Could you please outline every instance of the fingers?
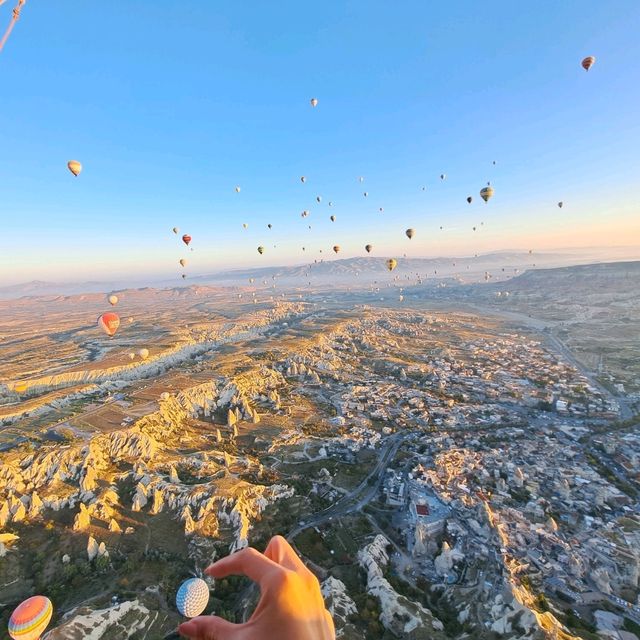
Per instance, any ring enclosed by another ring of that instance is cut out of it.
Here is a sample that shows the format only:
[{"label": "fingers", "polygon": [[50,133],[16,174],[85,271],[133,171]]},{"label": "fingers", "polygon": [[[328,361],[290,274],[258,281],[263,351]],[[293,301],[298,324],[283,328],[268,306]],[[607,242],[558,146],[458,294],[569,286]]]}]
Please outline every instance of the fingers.
[{"label": "fingers", "polygon": [[293,571],[305,574],[308,570],[302,561],[284,537],[277,535],[271,539],[263,554],[274,562],[284,567]]},{"label": "fingers", "polygon": [[182,636],[196,640],[224,640],[238,637],[238,633],[245,625],[231,623],[224,619],[216,616],[200,616],[178,626],[178,631]]},{"label": "fingers", "polygon": [[270,577],[282,570],[279,565],[256,550],[252,548],[246,548],[216,562],[206,569],[205,573],[216,578],[223,578],[230,575],[244,575],[261,585]]}]

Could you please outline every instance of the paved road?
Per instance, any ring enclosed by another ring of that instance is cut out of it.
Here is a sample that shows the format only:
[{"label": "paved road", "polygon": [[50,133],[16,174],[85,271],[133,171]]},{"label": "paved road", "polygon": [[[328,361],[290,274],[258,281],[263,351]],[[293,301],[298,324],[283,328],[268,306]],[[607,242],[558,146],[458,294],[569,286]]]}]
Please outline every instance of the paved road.
[{"label": "paved road", "polygon": [[287,539],[291,541],[305,529],[316,526],[334,517],[339,517],[351,512],[361,510],[377,493],[384,474],[389,463],[395,456],[402,443],[416,432],[399,432],[387,438],[379,452],[379,457],[375,467],[359,485],[352,491],[327,508],[310,516],[288,533]]}]

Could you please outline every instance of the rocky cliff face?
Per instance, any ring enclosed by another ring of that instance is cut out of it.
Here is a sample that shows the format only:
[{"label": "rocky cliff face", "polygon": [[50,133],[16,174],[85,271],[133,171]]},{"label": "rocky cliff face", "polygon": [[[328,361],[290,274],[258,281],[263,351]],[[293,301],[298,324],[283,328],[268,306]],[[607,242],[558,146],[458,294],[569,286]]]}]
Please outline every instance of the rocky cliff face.
[{"label": "rocky cliff face", "polygon": [[438,633],[444,629],[442,623],[434,617],[430,611],[418,604],[397,593],[386,579],[383,570],[388,563],[388,556],[386,550],[390,543],[383,535],[377,535],[371,543],[358,552],[358,561],[361,567],[367,572],[367,591],[379,600],[381,611],[380,620],[385,628],[398,637],[404,637],[418,629],[424,629],[434,631],[433,637],[438,638]]}]

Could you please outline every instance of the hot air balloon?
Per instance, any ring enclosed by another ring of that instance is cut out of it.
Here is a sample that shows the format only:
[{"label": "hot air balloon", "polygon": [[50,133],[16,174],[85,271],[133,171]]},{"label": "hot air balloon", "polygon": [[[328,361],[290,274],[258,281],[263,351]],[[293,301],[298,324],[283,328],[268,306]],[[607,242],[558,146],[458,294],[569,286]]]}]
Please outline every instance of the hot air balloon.
[{"label": "hot air balloon", "polygon": [[8,632],[11,638],[15,640],[38,640],[44,632],[51,619],[53,611],[53,606],[50,600],[46,596],[36,595],[25,600],[12,612],[8,625]]},{"label": "hot air balloon", "polygon": [[205,609],[209,601],[209,588],[206,582],[199,578],[190,578],[182,583],[176,595],[176,605],[179,612],[186,617],[191,618],[199,616]]},{"label": "hot air balloon", "polygon": [[411,228],[410,228],[405,231],[406,235],[410,240],[415,234],[415,230]]},{"label": "hot air balloon", "polygon": [[149,354],[149,350],[145,348],[142,348],[138,350],[138,354],[142,360],[146,360],[148,358]]},{"label": "hot air balloon", "polygon": [[368,195],[368,192],[364,192],[363,195],[365,197],[369,196]]},{"label": "hot air balloon", "polygon": [[268,229],[272,229],[272,224],[270,223],[267,224]]},{"label": "hot air balloon", "polygon": [[361,175],[358,179],[361,184],[364,180],[364,177],[362,176]]},{"label": "hot air balloon", "polygon": [[187,260],[183,258],[182,257],[179,261],[179,264],[183,267],[185,267],[187,263]]},{"label": "hot air balloon", "polygon": [[335,215],[331,215],[330,218],[331,221],[334,222],[335,222]]},{"label": "hot air balloon", "polygon": [[588,72],[591,67],[595,63],[596,59],[594,56],[587,56],[582,60],[581,65],[584,69]]},{"label": "hot air balloon", "polygon": [[160,398],[163,401],[165,401],[169,399],[170,398],[170,394],[169,393],[165,391],[166,392],[161,393]]},{"label": "hot air balloon", "polygon": [[386,260],[386,265],[389,271],[393,271],[396,267],[397,266],[397,262],[395,259],[391,258]]},{"label": "hot air balloon", "polygon": [[310,214],[309,213],[307,210],[305,210],[301,213],[301,217],[305,218],[306,217]]},{"label": "hot air balloon", "polygon": [[381,207],[379,208],[379,212],[383,213],[382,212],[384,211],[383,207]]},{"label": "hot air balloon", "polygon": [[340,247],[339,245],[335,245],[334,247],[333,245],[333,250],[336,254],[340,251]]},{"label": "hot air balloon", "polygon": [[300,180],[301,180],[302,183],[305,183],[306,182],[306,178],[305,176],[301,176]]},{"label": "hot air balloon", "polygon": [[332,207],[333,206],[333,202],[331,201],[329,201],[328,204],[329,207]]},{"label": "hot air balloon", "polygon": [[480,194],[481,198],[485,201],[485,204],[494,194],[494,189],[490,186],[488,186],[481,189]]},{"label": "hot air balloon", "polygon": [[264,251],[264,247],[262,246],[257,247],[258,253],[262,255]]},{"label": "hot air balloon", "polygon": [[181,277],[183,278],[181,279],[186,279],[187,275],[186,277],[186,274],[183,273]]},{"label": "hot air balloon", "polygon": [[242,226],[245,230],[247,229],[249,225],[247,224],[249,223],[243,223]]},{"label": "hot air balloon", "polygon": [[318,99],[314,98],[313,97],[310,101],[310,103],[312,107],[316,107],[318,104]]},{"label": "hot air balloon", "polygon": [[236,186],[235,189],[236,193],[240,193],[241,189],[241,187],[240,186]]},{"label": "hot air balloon", "polygon": [[373,247],[371,244],[367,244],[366,246],[365,244],[365,250],[368,252],[366,253],[370,253]]},{"label": "hot air balloon", "polygon": [[250,278],[249,281],[251,284],[253,283],[255,279],[254,278]]},{"label": "hot air balloon", "polygon": [[177,227],[173,227],[172,232],[173,230],[173,233],[177,235],[179,232],[179,228]]},{"label": "hot air balloon", "polygon": [[130,360],[134,360],[135,358],[135,354],[134,352],[130,352],[127,354]]},{"label": "hot air balloon", "polygon": [[190,235],[186,234],[185,233],[182,237],[183,242],[188,246],[192,239]]},{"label": "hot air balloon", "polygon": [[446,178],[446,173],[445,175],[444,173],[440,175],[440,179],[443,180],[447,179]]},{"label": "hot air balloon", "polygon": [[72,160],[67,163],[68,168],[73,175],[77,177],[81,172],[82,170],[82,166],[80,162],[75,160]]},{"label": "hot air balloon", "polygon": [[115,306],[117,304],[119,299],[118,298],[116,295],[113,294],[108,297],[108,299],[109,303],[113,306]]},{"label": "hot air balloon", "polygon": [[317,202],[320,203],[321,203],[322,199],[321,196],[317,196],[316,199]]},{"label": "hot air balloon", "polygon": [[470,196],[469,195],[466,199],[469,204],[472,203],[473,198]]},{"label": "hot air balloon", "polygon": [[402,295],[399,296],[399,300],[401,303],[404,299],[404,296]]},{"label": "hot air balloon", "polygon": [[110,337],[114,336],[120,324],[120,318],[116,313],[112,312],[108,312],[101,315],[98,319],[98,326]]},{"label": "hot air balloon", "polygon": [[563,207],[563,201],[559,201],[558,203],[558,207],[561,208]]}]

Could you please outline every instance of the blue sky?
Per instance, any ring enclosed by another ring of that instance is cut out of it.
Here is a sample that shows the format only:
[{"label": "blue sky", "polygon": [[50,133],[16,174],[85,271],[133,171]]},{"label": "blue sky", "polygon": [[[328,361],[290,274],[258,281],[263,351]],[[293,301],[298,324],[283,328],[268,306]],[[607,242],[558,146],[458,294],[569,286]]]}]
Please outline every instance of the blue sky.
[{"label": "blue sky", "polygon": [[[204,273],[228,266],[300,263],[339,243],[345,256],[360,255],[369,241],[380,255],[466,255],[494,249],[599,245],[640,245],[640,121],[639,42],[640,2],[452,2],[364,0],[315,3],[138,0],[125,5],[58,0],[44,3],[28,2],[0,59],[0,202],[4,232],[0,238],[0,282],[126,277],[136,279],[179,273],[178,258],[189,258],[189,273]],[[174,225],[193,236],[193,252],[184,252],[171,230]],[[477,194],[489,179],[497,192],[486,206]],[[69,159],[80,159],[85,169],[77,180],[65,168]],[[581,58],[594,54],[598,60],[588,75],[580,67]],[[7,25],[13,3],[9,0],[0,8],[0,27]],[[418,232],[410,243],[403,234],[408,226]]]}]

